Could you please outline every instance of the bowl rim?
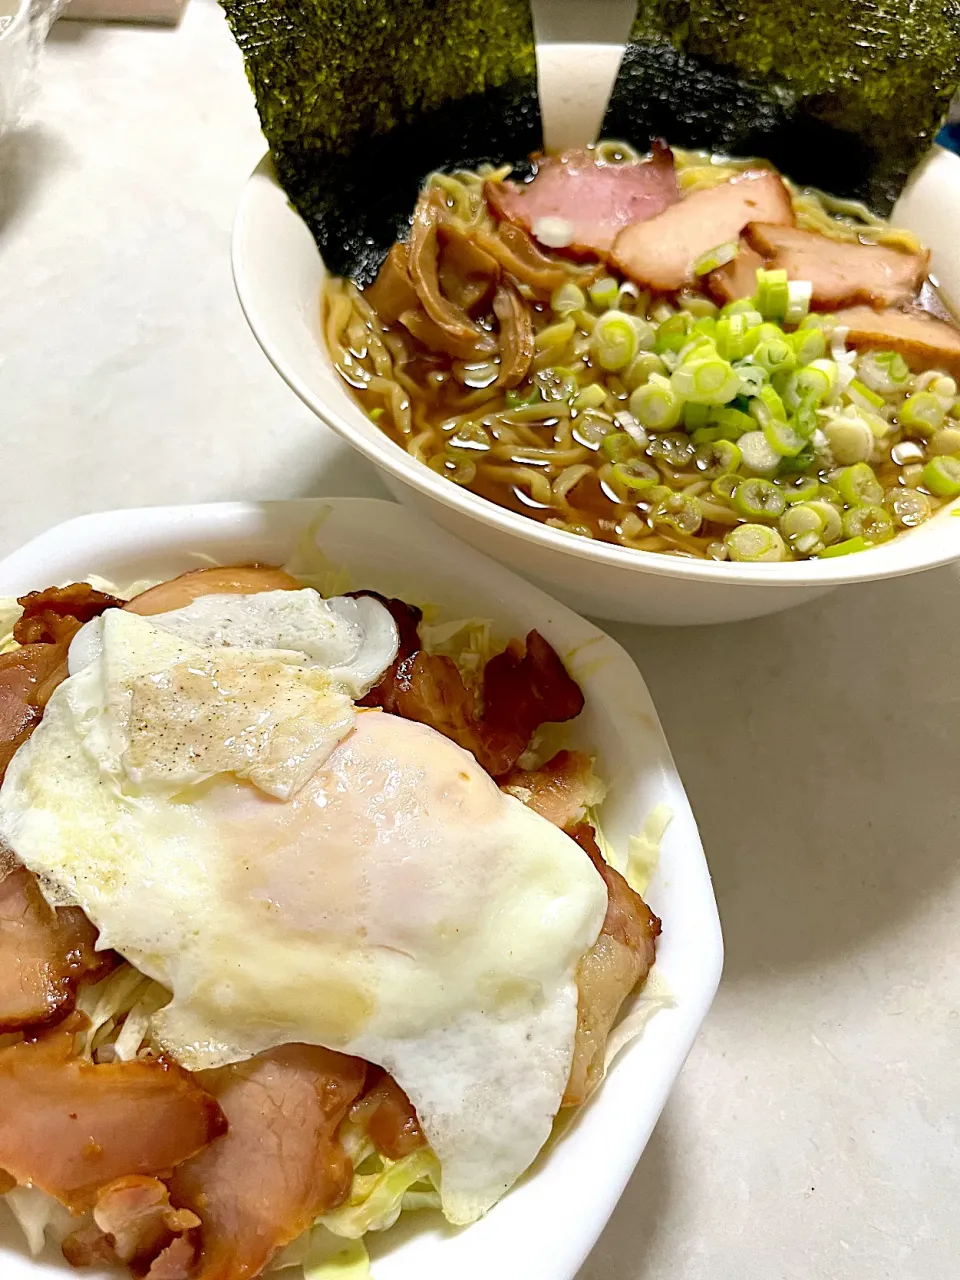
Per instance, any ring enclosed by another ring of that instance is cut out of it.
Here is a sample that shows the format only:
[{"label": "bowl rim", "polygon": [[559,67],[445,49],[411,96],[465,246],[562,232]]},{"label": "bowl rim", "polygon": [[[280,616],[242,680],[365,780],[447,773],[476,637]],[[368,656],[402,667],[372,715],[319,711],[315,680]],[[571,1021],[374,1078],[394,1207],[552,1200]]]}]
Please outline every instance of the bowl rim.
[{"label": "bowl rim", "polygon": [[[257,291],[248,268],[248,226],[255,203],[267,195],[290,227],[295,220],[307,229],[277,179],[269,151],[254,168],[238,200],[231,236],[231,265],[235,287],[243,313],[262,351],[286,383],[318,418],[367,459],[403,483],[452,510],[540,548],[591,563],[656,577],[759,588],[772,585],[798,591],[894,578],[942,566],[960,558],[960,537],[922,543],[923,552],[913,560],[890,565],[883,551],[890,543],[869,552],[823,560],[746,564],[688,559],[634,549],[570,534],[512,511],[436,475],[423,463],[402,451],[387,435],[377,432],[381,439],[364,436],[344,413],[333,407],[290,367],[256,301]],[[930,523],[947,521],[960,513],[960,496],[936,512]],[[903,548],[913,531],[900,532],[893,541]],[[369,421],[357,405],[356,417]]]}]

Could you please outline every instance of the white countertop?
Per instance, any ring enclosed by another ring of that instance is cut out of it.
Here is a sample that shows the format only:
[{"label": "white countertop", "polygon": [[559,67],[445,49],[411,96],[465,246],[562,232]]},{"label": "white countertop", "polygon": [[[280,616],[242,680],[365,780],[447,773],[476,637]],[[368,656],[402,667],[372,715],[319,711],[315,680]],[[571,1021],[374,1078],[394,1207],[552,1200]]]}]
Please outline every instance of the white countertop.
[{"label": "white countertop", "polygon": [[[727,963],[717,1002],[624,1199],[581,1276],[590,1280],[956,1280],[960,1240],[960,1005],[960,827],[957,798],[960,787],[960,588],[954,568],[872,587],[844,589],[812,606],[762,622],[700,630],[611,629],[635,655],[651,688],[702,830],[725,928]],[[250,497],[385,493],[373,472],[321,426],[274,374],[246,329],[229,277],[229,230],[235,201],[263,146],[238,54],[213,0],[192,0],[180,31],[58,25],[48,45],[28,128],[0,149],[0,555],[70,515],[109,507]]]}]

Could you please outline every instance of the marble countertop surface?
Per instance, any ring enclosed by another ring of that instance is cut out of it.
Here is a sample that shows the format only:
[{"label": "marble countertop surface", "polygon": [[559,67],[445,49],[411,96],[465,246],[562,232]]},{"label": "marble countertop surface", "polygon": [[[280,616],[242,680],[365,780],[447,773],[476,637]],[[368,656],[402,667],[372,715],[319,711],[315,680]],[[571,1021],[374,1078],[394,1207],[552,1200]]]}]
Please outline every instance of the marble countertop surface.
[{"label": "marble countertop surface", "polygon": [[[581,1274],[587,1280],[955,1280],[960,1250],[960,1004],[960,870],[957,789],[960,782],[960,588],[955,567],[913,578],[840,591],[802,610],[747,624],[687,631],[610,627],[635,656],[652,691],[703,833],[725,930],[727,961],[716,1004],[620,1206]],[[229,276],[229,233],[235,201],[264,147],[238,54],[213,0],[193,0],[178,31],[60,23],[51,33],[26,126],[0,145],[0,556],[45,528],[76,514],[118,506],[325,494],[385,495],[374,472],[321,426],[274,374],[246,328]]]}]

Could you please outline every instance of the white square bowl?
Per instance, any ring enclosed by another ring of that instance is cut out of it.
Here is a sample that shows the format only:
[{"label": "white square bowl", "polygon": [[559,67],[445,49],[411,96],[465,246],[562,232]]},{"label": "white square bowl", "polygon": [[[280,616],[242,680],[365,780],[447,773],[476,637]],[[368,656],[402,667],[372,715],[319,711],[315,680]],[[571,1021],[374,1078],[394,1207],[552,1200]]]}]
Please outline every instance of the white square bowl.
[{"label": "white square bowl", "polygon": [[[584,691],[586,709],[570,727],[569,744],[596,753],[598,771],[611,788],[601,814],[605,833],[621,849],[656,804],[666,803],[674,814],[647,899],[664,923],[657,968],[675,999],[617,1059],[598,1093],[543,1159],[483,1220],[461,1231],[449,1230],[435,1214],[410,1215],[411,1224],[371,1239],[376,1280],[488,1280],[497,1273],[526,1280],[572,1280],[601,1232],[639,1158],[717,989],[723,959],[716,903],[697,828],[645,683],[630,657],[603,632],[510,572],[398,504],[365,499],[187,506],[124,511],[81,517],[52,529],[0,563],[0,595],[13,595],[97,573],[121,585],[141,578],[163,578],[206,563],[286,562],[303,531],[327,513],[315,537],[329,560],[349,571],[352,588],[369,588],[438,610],[441,618],[489,617],[503,639],[537,629],[553,644]],[[78,1276],[52,1247],[36,1262],[27,1257],[11,1216],[0,1222],[0,1274],[4,1280],[36,1280],[40,1274]]]}]

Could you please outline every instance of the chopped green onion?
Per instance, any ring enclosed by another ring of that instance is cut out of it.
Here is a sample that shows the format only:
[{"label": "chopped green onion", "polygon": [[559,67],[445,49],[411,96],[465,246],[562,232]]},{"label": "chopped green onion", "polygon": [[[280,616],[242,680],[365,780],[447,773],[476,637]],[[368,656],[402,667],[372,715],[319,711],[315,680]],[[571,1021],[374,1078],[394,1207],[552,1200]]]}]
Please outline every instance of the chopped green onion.
[{"label": "chopped green onion", "polygon": [[696,451],[695,460],[696,467],[704,476],[711,478],[735,472],[741,463],[742,455],[737,445],[728,440],[718,440],[712,443],[699,444]]},{"label": "chopped green onion", "polygon": [[748,327],[743,316],[739,314],[723,315],[716,321],[715,338],[718,354],[729,361],[741,359],[747,354],[746,337]]},{"label": "chopped green onion", "polygon": [[654,350],[659,354],[674,351],[680,351],[682,347],[686,345],[688,334],[690,330],[690,317],[682,314],[671,314],[670,317],[659,324],[655,337]]},{"label": "chopped green onion", "polygon": [[885,407],[883,397],[870,389],[859,379],[854,378],[844,390],[844,396],[859,407],[869,410],[875,411]]},{"label": "chopped green onion", "polygon": [[683,292],[678,296],[678,304],[681,310],[688,312],[696,318],[711,318],[715,320],[719,313],[719,307],[710,299],[700,294]]},{"label": "chopped green onion", "polygon": [[814,401],[804,398],[797,408],[791,420],[795,430],[807,440],[810,440],[819,425],[819,421]]},{"label": "chopped green onion", "polygon": [[777,473],[778,478],[783,477],[794,477],[808,472],[816,463],[816,456],[812,445],[808,442],[798,455],[781,458]]},{"label": "chopped green onion", "polygon": [[579,413],[572,425],[572,437],[580,444],[592,450],[600,449],[603,439],[612,431],[612,424],[608,415],[592,410],[587,410]]},{"label": "chopped green onion", "polygon": [[769,374],[781,372],[788,372],[795,367],[796,359],[793,347],[785,337],[761,340],[754,349],[752,357],[755,363],[765,370]]},{"label": "chopped green onion", "polygon": [[648,456],[661,459],[676,470],[683,470],[692,464],[695,453],[695,447],[687,434],[678,431],[658,435],[650,441],[647,450]]},{"label": "chopped green onion", "polygon": [[883,491],[872,468],[864,461],[844,468],[833,477],[840,496],[848,505],[858,505],[862,503],[875,504],[882,500]]},{"label": "chopped green onion", "polygon": [[691,330],[691,334],[701,334],[712,342],[715,342],[716,329],[717,323],[716,319],[711,316],[704,316],[695,320]]},{"label": "chopped green onion", "polygon": [[683,406],[681,400],[674,390],[669,380],[657,374],[652,374],[647,383],[632,392],[629,402],[630,411],[644,427],[654,431],[666,431],[672,429],[679,422]]},{"label": "chopped green onion", "polygon": [[590,339],[590,354],[602,368],[608,371],[615,371],[626,368],[634,359],[641,346],[633,318],[623,311],[609,310],[599,317]]},{"label": "chopped green onion", "polygon": [[621,375],[621,380],[628,391],[632,391],[644,384],[653,373],[664,374],[666,367],[662,359],[652,351],[641,350],[629,366]]},{"label": "chopped green onion", "polygon": [[721,429],[715,425],[710,426],[698,427],[691,432],[691,440],[696,445],[707,444],[711,444],[721,438]]},{"label": "chopped green onion", "polygon": [[716,356],[706,356],[691,360],[687,360],[672,374],[671,385],[678,396],[685,400],[704,405],[721,405],[729,402],[738,394],[740,383],[737,374],[727,362]]},{"label": "chopped green onion", "polygon": [[606,435],[601,442],[601,448],[608,459],[612,462],[624,462],[636,452],[635,446],[629,435],[622,431],[614,431]]},{"label": "chopped green onion", "polygon": [[810,313],[801,324],[800,328],[804,330],[811,329],[819,329],[830,331],[836,326],[836,316],[829,313]]},{"label": "chopped green onion", "polygon": [[660,483],[660,477],[658,471],[648,463],[641,459],[637,458],[630,461],[616,462],[612,469],[612,475],[624,488],[635,493],[648,491]]},{"label": "chopped green onion", "polygon": [[928,391],[922,391],[908,397],[898,411],[897,418],[900,425],[911,435],[927,436],[936,431],[942,424],[945,415],[943,407],[935,395]]},{"label": "chopped green onion", "polygon": [[927,391],[934,395],[942,404],[945,411],[949,409],[957,393],[957,385],[955,380],[951,377],[934,370],[928,370],[918,376],[915,382],[915,390],[920,391]]},{"label": "chopped green onion", "polygon": [[598,408],[605,404],[607,397],[607,390],[599,382],[588,385],[579,391],[573,401],[573,407],[579,410]]},{"label": "chopped green onion", "polygon": [[612,277],[606,276],[590,285],[588,291],[591,304],[598,310],[605,311],[615,306],[618,300],[618,282]]},{"label": "chopped green onion", "polygon": [[802,502],[808,502],[817,497],[820,490],[820,481],[814,476],[800,474],[789,477],[776,477],[775,482],[783,491],[786,503],[790,505]]},{"label": "chopped green onion", "polygon": [[811,504],[802,503],[788,507],[779,520],[779,528],[782,535],[796,551],[806,555],[823,545],[822,535],[824,522],[819,512]]},{"label": "chopped green onion", "polygon": [[772,319],[782,319],[785,315],[790,302],[787,274],[785,270],[767,270],[757,268],[757,308],[766,317]]},{"label": "chopped green onion", "polygon": [[750,520],[767,518],[774,519],[780,516],[786,508],[786,502],[782,490],[768,480],[756,477],[743,478],[733,496],[733,504],[738,513]]},{"label": "chopped green onion", "polygon": [[663,525],[681,534],[692,535],[698,531],[703,521],[702,509],[696,497],[681,493],[672,493],[669,497],[661,500],[651,512],[650,520],[654,528]]},{"label": "chopped green onion", "polygon": [[765,384],[750,401],[750,412],[757,422],[764,426],[772,420],[786,421],[787,413],[782,400],[773,387]]},{"label": "chopped green onion", "polygon": [[673,307],[662,298],[650,308],[649,313],[651,319],[660,325],[675,317],[676,313]]},{"label": "chopped green onion", "polygon": [[725,535],[724,542],[731,559],[740,562],[780,562],[787,558],[786,547],[778,532],[768,526],[747,523],[738,526]]},{"label": "chopped green onion", "polygon": [[538,332],[535,336],[535,346],[538,351],[542,351],[551,347],[558,347],[566,345],[574,335],[576,331],[576,323],[570,316],[564,319],[548,326]]},{"label": "chopped green onion", "polygon": [[899,353],[892,351],[876,351],[867,353],[861,357],[858,363],[858,374],[862,382],[873,391],[883,394],[889,394],[903,388],[910,376],[909,367]]},{"label": "chopped green onion", "polygon": [[572,282],[567,282],[554,291],[550,300],[550,305],[553,311],[562,316],[566,316],[571,312],[582,310],[586,303],[586,298],[581,289]]},{"label": "chopped green onion", "polygon": [[921,483],[929,492],[940,498],[951,499],[960,495],[960,459],[949,456],[935,456],[922,468]]},{"label": "chopped green onion", "polygon": [[653,507],[658,503],[672,496],[674,492],[669,486],[662,484],[656,484],[652,488],[645,490],[638,495],[634,495],[638,503],[638,505],[642,503],[645,508],[649,509]]},{"label": "chopped green onion", "polygon": [[764,436],[771,447],[782,457],[794,457],[801,454],[807,439],[786,422],[775,418],[770,418],[763,427]]},{"label": "chopped green onion", "polygon": [[763,387],[769,382],[767,371],[758,365],[744,363],[736,365],[736,370],[740,380],[741,394],[749,397],[758,395]]},{"label": "chopped green onion", "polygon": [[682,420],[684,429],[693,434],[699,429],[705,428],[709,419],[710,409],[709,405],[693,402],[684,404]]},{"label": "chopped green onion", "polygon": [[741,314],[745,314],[756,310],[756,301],[752,298],[739,298],[725,304],[721,309],[721,315],[726,316],[731,316]]},{"label": "chopped green onion", "polygon": [[889,491],[884,500],[896,523],[903,528],[911,528],[925,521],[931,515],[931,507],[926,495],[910,488],[898,487]]},{"label": "chopped green onion", "polygon": [[746,470],[763,475],[768,475],[776,471],[781,459],[780,455],[772,448],[761,430],[754,430],[739,437],[738,443],[742,453],[743,465]]},{"label": "chopped green onion", "polygon": [[830,544],[838,539],[842,532],[842,522],[841,515],[836,506],[827,501],[817,499],[808,503],[817,513],[820,517],[822,522],[821,540],[826,544]]},{"label": "chopped green onion", "polygon": [[863,504],[846,510],[842,518],[843,532],[846,538],[862,537],[872,544],[887,540],[895,534],[894,524],[891,516],[882,506],[874,504]]},{"label": "chopped green onion", "polygon": [[743,477],[735,473],[727,473],[719,476],[711,482],[710,488],[713,495],[725,502],[730,503],[737,488]]},{"label": "chopped green onion", "polygon": [[792,408],[796,408],[802,400],[806,399],[814,404],[821,404],[829,395],[833,385],[833,381],[827,371],[815,364],[811,364],[792,373],[786,381],[783,396],[785,403]]},{"label": "chopped green onion", "polygon": [[867,550],[871,544],[866,541],[862,536],[857,536],[827,547],[818,554],[818,558],[832,558]]},{"label": "chopped green onion", "polygon": [[847,413],[827,420],[823,428],[830,449],[836,464],[844,466],[868,461],[873,453],[875,445],[874,435],[868,423],[853,413]]},{"label": "chopped green onion", "polygon": [[826,340],[821,328],[802,328],[790,336],[797,360],[801,364],[808,364],[815,360],[823,357],[826,350]]},{"label": "chopped green onion", "polygon": [[695,276],[702,276],[734,260],[739,252],[739,241],[729,241],[719,245],[697,258],[693,266],[693,272]]},{"label": "chopped green onion", "polygon": [[755,419],[738,409],[729,407],[712,410],[712,421],[719,427],[721,438],[737,441],[745,433],[756,429]]},{"label": "chopped green onion", "polygon": [[811,281],[801,281],[788,282],[788,300],[784,315],[785,322],[792,325],[799,325],[806,317],[809,312],[813,288]]},{"label": "chopped green onion", "polygon": [[823,376],[827,381],[827,391],[823,398],[826,399],[833,394],[837,386],[839,378],[839,365],[829,357],[813,361],[798,372],[799,386],[806,392],[817,392],[818,396],[823,385]]},{"label": "chopped green onion", "polygon": [[942,455],[960,455],[960,426],[951,426],[945,425],[927,442],[927,451],[931,456]]}]

